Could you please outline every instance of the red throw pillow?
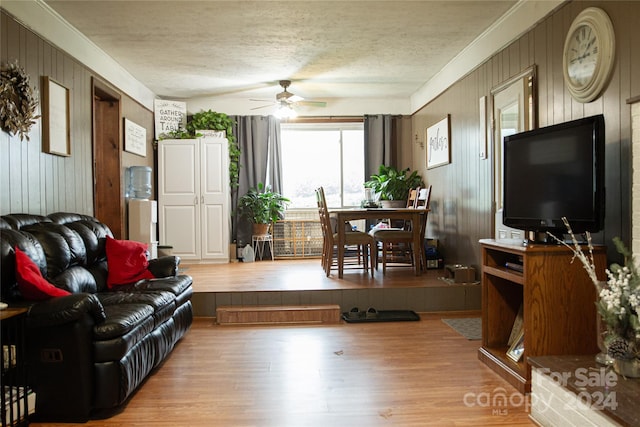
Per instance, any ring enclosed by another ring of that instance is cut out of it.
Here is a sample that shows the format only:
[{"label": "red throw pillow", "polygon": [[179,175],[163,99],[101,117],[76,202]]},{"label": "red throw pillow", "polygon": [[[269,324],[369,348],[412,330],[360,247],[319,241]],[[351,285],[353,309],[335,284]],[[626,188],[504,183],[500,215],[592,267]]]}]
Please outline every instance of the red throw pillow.
[{"label": "red throw pillow", "polygon": [[53,297],[70,295],[70,292],[55,286],[47,281],[42,275],[39,268],[31,259],[31,258],[17,247],[15,248],[16,268],[16,275],[19,291],[24,298],[30,300],[45,300]]},{"label": "red throw pillow", "polygon": [[152,273],[147,269],[148,265],[146,254],[148,247],[147,245],[139,242],[127,240],[117,240],[107,236],[106,241],[106,252],[108,268],[107,286],[111,289],[118,285],[131,284],[143,279],[149,279],[154,277]]}]

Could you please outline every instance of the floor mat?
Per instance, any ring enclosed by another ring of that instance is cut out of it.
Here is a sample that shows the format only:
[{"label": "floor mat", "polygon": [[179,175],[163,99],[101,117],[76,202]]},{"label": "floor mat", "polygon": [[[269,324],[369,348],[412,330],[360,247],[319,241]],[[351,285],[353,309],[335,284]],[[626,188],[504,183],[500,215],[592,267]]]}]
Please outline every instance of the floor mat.
[{"label": "floor mat", "polygon": [[480,340],[482,337],[482,325],[481,318],[455,318],[451,319],[442,319],[442,321],[448,325],[457,332],[469,340]]},{"label": "floor mat", "polygon": [[409,310],[383,310],[373,313],[369,313],[362,311],[356,313],[352,312],[342,312],[342,319],[349,323],[380,322],[405,321],[419,321],[420,319],[419,315],[413,311]]}]

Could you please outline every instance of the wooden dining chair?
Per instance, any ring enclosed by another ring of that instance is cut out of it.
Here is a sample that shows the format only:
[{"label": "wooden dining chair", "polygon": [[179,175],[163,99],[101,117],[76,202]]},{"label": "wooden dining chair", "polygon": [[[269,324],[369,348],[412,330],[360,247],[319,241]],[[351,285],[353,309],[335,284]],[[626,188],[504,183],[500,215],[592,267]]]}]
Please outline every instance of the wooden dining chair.
[{"label": "wooden dining chair", "polygon": [[[421,268],[426,268],[426,256],[422,247],[418,248],[412,248],[413,238],[413,227],[419,227],[421,235],[423,238],[426,231],[427,212],[422,218],[419,224],[407,224],[402,228],[384,228],[376,230],[373,234],[373,238],[380,247],[383,274],[386,274],[387,263],[392,261],[394,265],[401,266],[414,266],[413,261],[413,251],[419,251],[420,255]],[[408,202],[408,207],[419,209],[428,209],[429,207],[432,186],[430,185],[428,188],[416,188],[417,196],[410,207]],[[381,262],[376,259],[376,266]]]},{"label": "wooden dining chair", "polygon": [[[337,233],[332,225],[323,188],[321,187],[316,190],[316,196],[323,237],[323,246],[322,265],[328,277],[332,268],[338,266],[334,264],[334,255],[337,251]],[[372,277],[376,268],[374,251],[375,243],[373,237],[361,231],[352,231],[350,230],[345,233],[345,246],[355,246],[357,251],[357,266],[371,272]],[[354,263],[345,262],[345,265],[354,265]],[[344,226],[344,224],[336,224],[337,227]],[[348,261],[346,254],[343,261]]]}]

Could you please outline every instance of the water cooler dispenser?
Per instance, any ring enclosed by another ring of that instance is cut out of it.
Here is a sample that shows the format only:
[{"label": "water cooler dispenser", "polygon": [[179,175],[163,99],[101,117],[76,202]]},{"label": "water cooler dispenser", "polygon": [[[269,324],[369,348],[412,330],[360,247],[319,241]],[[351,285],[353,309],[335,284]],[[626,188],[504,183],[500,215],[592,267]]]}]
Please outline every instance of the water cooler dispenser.
[{"label": "water cooler dispenser", "polygon": [[157,258],[157,249],[158,245],[157,236],[157,201],[148,199],[151,197],[151,168],[143,166],[133,166],[128,169],[128,176],[127,195],[129,199],[128,205],[129,209],[128,216],[129,239],[147,244],[148,245],[151,258]]}]

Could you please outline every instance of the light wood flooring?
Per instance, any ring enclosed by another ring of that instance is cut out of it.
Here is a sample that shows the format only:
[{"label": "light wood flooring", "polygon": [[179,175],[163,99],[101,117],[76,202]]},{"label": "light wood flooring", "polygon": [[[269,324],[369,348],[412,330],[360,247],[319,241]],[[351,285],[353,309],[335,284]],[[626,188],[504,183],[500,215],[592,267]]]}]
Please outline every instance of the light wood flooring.
[{"label": "light wood flooring", "polygon": [[342,278],[338,278],[337,270],[333,270],[328,278],[320,265],[320,259],[307,259],[261,261],[250,263],[239,262],[218,264],[190,264],[182,261],[181,270],[194,278],[194,292],[230,292],[316,290],[335,290],[377,288],[403,288],[441,286],[445,283],[438,278],[445,275],[444,270],[429,270],[416,277],[411,267],[403,266],[389,267],[385,276],[380,265],[373,278],[362,269],[346,268]]},{"label": "light wood flooring", "polygon": [[[435,314],[423,315],[421,321],[371,324],[341,324],[329,326],[218,326],[210,318],[197,318],[193,326],[165,362],[135,393],[122,411],[109,419],[88,421],[85,426],[225,426],[314,427],[345,426],[533,426],[527,415],[527,401],[497,375],[478,361],[476,353],[480,341],[470,341],[457,334]],[[56,426],[61,424],[32,423],[33,426]],[[508,406],[500,406],[506,396]]]}]

